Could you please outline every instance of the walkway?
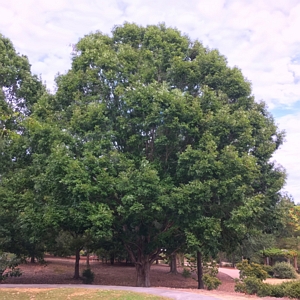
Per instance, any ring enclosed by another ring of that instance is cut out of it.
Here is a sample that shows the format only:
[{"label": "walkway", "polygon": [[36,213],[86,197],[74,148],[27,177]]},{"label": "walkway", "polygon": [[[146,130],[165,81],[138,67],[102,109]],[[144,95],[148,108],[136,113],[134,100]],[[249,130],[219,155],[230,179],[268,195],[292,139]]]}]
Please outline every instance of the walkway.
[{"label": "walkway", "polygon": [[238,269],[224,268],[218,268],[219,272],[226,274],[233,278],[233,279],[238,278],[239,278],[239,271]]},{"label": "walkway", "polygon": [[163,288],[145,288],[118,286],[113,286],[91,285],[85,285],[81,284],[75,285],[67,285],[61,284],[57,285],[45,284],[0,284],[0,288],[80,288],[91,289],[114,290],[123,290],[156,295],[166,297],[173,299],[184,300],[220,300],[220,298],[212,297],[194,293],[175,290]]}]

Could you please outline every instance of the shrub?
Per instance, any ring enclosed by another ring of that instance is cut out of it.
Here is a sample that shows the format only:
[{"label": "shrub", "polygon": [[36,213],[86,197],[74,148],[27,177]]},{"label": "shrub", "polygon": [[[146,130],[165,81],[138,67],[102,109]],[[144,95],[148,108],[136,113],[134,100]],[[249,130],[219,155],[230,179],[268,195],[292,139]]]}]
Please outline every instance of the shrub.
[{"label": "shrub", "polygon": [[279,298],[284,297],[286,296],[285,291],[282,285],[283,284],[278,285],[274,285],[263,283],[262,282],[257,292],[257,296],[261,297],[265,297],[267,296]]},{"label": "shrub", "polygon": [[11,277],[18,277],[22,275],[19,268],[17,268],[17,267],[20,262],[15,256],[10,256],[6,253],[0,253],[0,282],[10,276]]},{"label": "shrub", "polygon": [[212,261],[206,262],[208,261],[204,261],[203,266],[203,273],[208,275],[212,277],[216,277],[218,273],[218,267],[216,261],[210,260]]},{"label": "shrub", "polygon": [[[209,257],[204,257],[203,260],[203,280],[205,287],[209,290],[216,289],[221,283],[221,281],[216,277],[218,273],[218,269],[217,262],[213,260]],[[191,272],[196,271],[197,273],[197,261],[195,257],[195,256],[188,254],[190,255],[186,255],[187,260],[188,262],[188,266],[191,271],[184,269],[182,273],[183,277],[187,278],[191,276]]]},{"label": "shrub", "polygon": [[264,265],[262,266],[263,270],[267,272],[269,277],[273,277],[274,274],[273,267],[269,265]]},{"label": "shrub", "polygon": [[297,278],[297,274],[296,271],[293,266],[286,262],[277,262],[273,267],[274,276],[278,278],[285,279],[293,279]]},{"label": "shrub", "polygon": [[287,297],[295,299],[300,299],[300,281],[284,282],[277,285],[273,285],[264,283],[257,278],[252,277],[244,278],[244,281],[237,280],[235,288],[235,292],[240,292],[248,294],[256,294],[260,297],[265,297],[267,296],[279,298],[283,297]]},{"label": "shrub", "polygon": [[234,288],[235,292],[246,293],[245,289],[245,285],[244,282],[238,279],[235,279],[235,286]]},{"label": "shrub", "polygon": [[248,260],[243,260],[243,261],[239,263],[236,265],[239,270],[240,270],[240,279],[242,280],[249,277],[253,277],[258,279],[262,281],[263,280],[264,280],[268,277],[268,273],[264,270],[264,266],[259,264],[253,263],[249,264]]},{"label": "shrub", "polygon": [[246,291],[244,292],[251,295],[256,294],[263,284],[261,280],[259,278],[253,277],[246,277],[243,282],[245,286],[244,290]]},{"label": "shrub", "polygon": [[262,297],[270,296],[272,294],[273,286],[270,284],[268,284],[262,283],[259,288],[257,292],[257,296]]},{"label": "shrub", "polygon": [[184,278],[188,278],[191,277],[191,272],[186,268],[184,268],[182,274],[182,275]]},{"label": "shrub", "polygon": [[91,284],[94,280],[94,273],[90,270],[92,269],[87,268],[89,269],[85,269],[82,274],[83,279],[83,283],[86,284]]},{"label": "shrub", "polygon": [[216,277],[214,276],[212,276],[208,274],[204,274],[203,276],[203,280],[205,287],[209,290],[217,289],[219,285],[221,285],[222,282]]},{"label": "shrub", "polygon": [[284,291],[284,295],[290,298],[299,299],[300,299],[300,281],[294,281],[290,282],[283,283],[279,286],[281,286],[283,291]]},{"label": "shrub", "polygon": [[269,296],[279,298],[287,296],[286,295],[284,287],[283,289],[283,284],[278,284],[280,285],[270,285],[271,287]]},{"label": "shrub", "polygon": [[236,280],[236,283],[234,289],[236,292],[245,293],[251,295],[253,295],[257,293],[263,284],[261,280],[258,278],[252,277],[248,277],[243,280],[244,281],[238,280]]}]

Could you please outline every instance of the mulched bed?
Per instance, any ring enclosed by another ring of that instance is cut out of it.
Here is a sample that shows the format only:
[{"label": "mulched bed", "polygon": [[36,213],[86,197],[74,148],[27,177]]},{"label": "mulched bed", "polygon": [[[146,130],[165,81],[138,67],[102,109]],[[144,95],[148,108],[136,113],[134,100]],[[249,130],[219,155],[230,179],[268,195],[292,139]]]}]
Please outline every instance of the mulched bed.
[{"label": "mulched bed", "polygon": [[[72,278],[74,273],[74,258],[65,258],[45,257],[46,263],[45,265],[37,263],[33,264],[29,263],[25,264],[19,266],[22,272],[22,276],[17,278],[8,278],[4,283],[11,284],[75,284],[82,283],[81,280],[75,280]],[[154,264],[151,268],[150,277],[151,287],[164,287],[180,289],[187,289],[213,296],[219,297],[223,299],[261,299],[255,296],[244,295],[234,292],[234,281],[229,275],[219,272],[218,277],[222,282],[217,291],[201,291],[197,290],[197,281],[193,278],[184,278],[180,273],[176,274],[169,273],[169,266],[161,264],[157,265]],[[134,266],[123,263],[116,263],[112,265],[96,261],[90,261],[92,271],[95,273],[95,279],[93,283],[97,285],[135,286],[136,275]],[[80,265],[80,273],[86,268],[86,261],[81,258]],[[275,299],[267,296],[264,300]],[[182,272],[180,268],[177,271]],[[288,298],[281,298],[284,300]]]}]

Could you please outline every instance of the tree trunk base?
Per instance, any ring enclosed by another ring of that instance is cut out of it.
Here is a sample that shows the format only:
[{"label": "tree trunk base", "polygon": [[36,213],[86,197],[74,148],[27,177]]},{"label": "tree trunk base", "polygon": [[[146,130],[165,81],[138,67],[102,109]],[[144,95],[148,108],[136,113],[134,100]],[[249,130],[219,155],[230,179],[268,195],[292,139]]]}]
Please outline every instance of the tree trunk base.
[{"label": "tree trunk base", "polygon": [[80,249],[76,249],[76,253],[75,266],[75,270],[73,279],[79,280],[80,279],[79,270],[80,253]]},{"label": "tree trunk base", "polygon": [[198,289],[204,289],[203,274],[202,259],[202,255],[200,251],[197,251],[197,267],[198,283]]},{"label": "tree trunk base", "polygon": [[137,277],[136,286],[139,287],[150,287],[150,266],[149,262],[146,262],[142,264],[136,264]]},{"label": "tree trunk base", "polygon": [[178,274],[177,267],[177,257],[176,253],[175,253],[171,255],[170,258],[170,272],[168,273],[177,274]]}]

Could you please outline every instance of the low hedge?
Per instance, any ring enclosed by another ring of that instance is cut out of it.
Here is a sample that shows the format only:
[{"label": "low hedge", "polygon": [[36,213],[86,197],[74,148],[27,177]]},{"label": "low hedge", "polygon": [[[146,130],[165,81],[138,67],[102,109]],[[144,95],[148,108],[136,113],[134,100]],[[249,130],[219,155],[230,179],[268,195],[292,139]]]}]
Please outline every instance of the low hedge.
[{"label": "low hedge", "polygon": [[268,296],[273,297],[287,297],[295,299],[300,299],[300,280],[295,281],[285,282],[277,285],[273,285],[269,284],[263,282],[257,278],[253,277],[249,277],[241,281],[236,282],[235,291],[244,293],[252,295],[255,294],[260,297],[264,297]]}]

